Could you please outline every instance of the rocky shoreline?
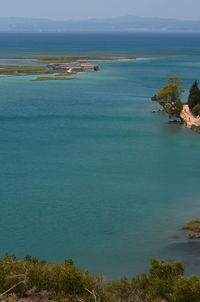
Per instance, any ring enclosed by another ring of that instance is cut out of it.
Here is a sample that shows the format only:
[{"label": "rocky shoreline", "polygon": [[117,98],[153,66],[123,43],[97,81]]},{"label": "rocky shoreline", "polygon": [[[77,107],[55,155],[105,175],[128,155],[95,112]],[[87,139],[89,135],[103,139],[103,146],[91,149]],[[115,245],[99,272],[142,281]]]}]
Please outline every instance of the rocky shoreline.
[{"label": "rocky shoreline", "polygon": [[188,233],[186,233],[186,235],[188,239],[200,239],[200,220],[195,220],[191,221],[186,224],[182,227],[182,230],[191,231]]},{"label": "rocky shoreline", "polygon": [[196,117],[194,116],[189,108],[189,106],[185,104],[184,106],[183,104],[183,108],[182,111],[180,115],[184,122],[185,127],[186,127],[195,131],[199,133],[200,133],[200,117]]}]

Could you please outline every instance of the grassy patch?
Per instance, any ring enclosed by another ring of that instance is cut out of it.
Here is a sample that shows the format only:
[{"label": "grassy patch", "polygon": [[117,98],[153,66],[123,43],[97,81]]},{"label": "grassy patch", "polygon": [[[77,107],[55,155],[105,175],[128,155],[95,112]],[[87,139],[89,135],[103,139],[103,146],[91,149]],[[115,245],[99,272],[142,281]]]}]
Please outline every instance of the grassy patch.
[{"label": "grassy patch", "polygon": [[79,78],[73,77],[38,77],[35,79],[30,81],[45,81],[54,80],[52,81],[57,80],[76,80]]},{"label": "grassy patch", "polygon": [[133,57],[126,57],[128,58],[122,57],[106,57],[88,56],[49,56],[47,57],[0,57],[0,59],[25,59],[36,60],[40,63],[47,63],[45,64],[52,63],[67,63],[79,61],[87,62],[88,61],[108,61],[123,60],[127,59],[128,60],[134,60],[137,58]]},{"label": "grassy patch", "polygon": [[[68,76],[71,75],[69,76],[74,75],[78,72],[73,71],[69,72],[63,71],[62,74],[60,70],[58,74],[55,75],[58,76]],[[54,72],[55,74],[55,71]]]},{"label": "grassy patch", "polygon": [[[36,75],[51,74],[55,74],[55,71],[51,70],[50,70],[45,66],[26,66],[8,65],[0,65],[0,75],[17,76]],[[68,76],[76,74],[76,72],[72,72],[68,73],[67,74],[65,70],[59,70],[59,75],[68,75]]]},{"label": "grassy patch", "polygon": [[18,76],[30,75],[45,74],[50,74],[53,72],[49,70],[48,69],[48,68],[44,66],[25,66],[7,65],[0,65],[0,75]]},{"label": "grassy patch", "polygon": [[200,232],[200,220],[196,220],[188,222],[186,225],[184,225],[182,229],[186,230],[190,230],[194,232]]},{"label": "grassy patch", "polygon": [[[53,56],[51,57],[0,57],[0,59],[16,59],[20,60],[21,59],[25,59],[36,60],[37,63],[42,63],[47,65],[50,63],[67,63],[84,62],[101,61],[105,61],[128,60],[133,60],[137,58],[128,58],[110,57],[76,56],[69,57],[67,56]],[[40,75],[55,75],[55,71],[53,70],[48,69],[47,66],[34,65],[30,66],[14,65],[0,65],[0,76],[17,76]],[[75,78],[61,78],[59,79],[58,76],[60,76],[60,77],[73,75],[77,73],[76,71],[68,72],[65,71],[67,70],[56,70],[57,75],[53,77],[49,78],[40,77],[33,81],[56,80],[68,80],[73,79]]]}]

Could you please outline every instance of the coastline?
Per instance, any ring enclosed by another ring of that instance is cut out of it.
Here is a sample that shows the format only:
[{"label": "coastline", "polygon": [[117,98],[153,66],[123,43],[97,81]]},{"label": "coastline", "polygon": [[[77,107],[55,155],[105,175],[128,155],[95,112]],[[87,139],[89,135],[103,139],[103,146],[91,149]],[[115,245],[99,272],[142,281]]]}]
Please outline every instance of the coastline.
[{"label": "coastline", "polygon": [[[99,69],[98,64],[96,70],[94,65],[90,64],[91,62],[112,61],[129,61],[136,60],[136,57],[87,57],[81,56],[77,57],[71,56],[64,56],[60,57],[56,56],[49,57],[45,56],[43,57],[0,57],[0,78],[4,78],[8,76],[27,76],[32,75],[41,76],[32,81],[58,80],[73,80],[77,78],[67,76],[73,76],[80,72],[85,72],[98,71]],[[26,60],[30,60],[30,65],[25,65],[21,64],[20,60],[22,60],[22,64]],[[16,64],[9,65],[9,63],[14,63],[13,60],[17,60],[19,62]],[[8,65],[4,65],[5,59],[7,64]]]},{"label": "coastline", "polygon": [[184,122],[185,127],[193,130],[200,133],[200,117],[195,117],[190,110],[188,105],[186,103],[184,106],[183,104],[183,108],[182,111],[180,115]]}]

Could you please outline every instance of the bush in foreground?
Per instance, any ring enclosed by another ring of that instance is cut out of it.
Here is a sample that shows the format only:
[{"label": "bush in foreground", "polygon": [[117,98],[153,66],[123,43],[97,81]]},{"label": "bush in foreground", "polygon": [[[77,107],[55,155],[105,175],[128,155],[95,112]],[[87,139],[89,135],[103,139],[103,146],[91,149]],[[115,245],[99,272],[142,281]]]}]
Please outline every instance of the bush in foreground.
[{"label": "bush in foreground", "polygon": [[22,260],[18,260],[13,256],[7,256],[0,260],[0,300],[8,302],[46,302],[50,300],[56,301],[103,302],[162,302],[200,302],[200,278],[196,276],[188,277],[184,276],[185,267],[181,262],[171,263],[162,262],[155,259],[151,261],[151,267],[148,274],[144,274],[131,280],[125,278],[116,281],[108,282],[102,278],[81,270],[74,265],[72,260],[68,260],[61,264],[49,264],[44,261],[39,261],[31,256],[27,256]]}]

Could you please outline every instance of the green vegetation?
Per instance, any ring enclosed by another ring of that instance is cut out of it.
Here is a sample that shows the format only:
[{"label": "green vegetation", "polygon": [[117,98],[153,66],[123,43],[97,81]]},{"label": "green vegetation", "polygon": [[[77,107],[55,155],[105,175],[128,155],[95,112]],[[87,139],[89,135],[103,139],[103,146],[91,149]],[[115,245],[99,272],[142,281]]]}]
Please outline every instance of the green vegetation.
[{"label": "green vegetation", "polygon": [[63,71],[61,74],[59,70],[59,73],[56,74],[56,76],[65,76],[74,75],[78,73],[74,71],[68,72],[64,71],[66,72]]},{"label": "green vegetation", "polygon": [[[36,81],[53,80],[71,80],[76,78],[57,78],[57,76],[68,76],[76,74],[75,70],[71,72],[66,72],[66,70],[58,70],[56,76],[54,70],[51,70],[46,67],[48,66],[42,66],[35,65],[29,66],[7,65],[0,65],[0,75],[9,76],[17,76],[40,75],[47,75],[54,74],[55,76],[53,77],[40,77],[35,80]],[[133,60],[137,58],[125,58],[103,57],[99,57],[79,56],[75,57],[75,56],[71,57],[65,56],[53,56],[51,57],[1,57],[0,59],[16,59],[20,60],[24,59],[28,59],[38,62],[36,63],[47,64],[54,63],[73,63],[77,62],[82,63],[80,62],[102,61],[104,60],[109,61],[113,61],[122,59],[126,59]]]},{"label": "green vegetation", "polygon": [[200,232],[200,220],[194,220],[187,223],[187,224],[183,226],[183,229],[186,230],[190,230],[196,232]]},{"label": "green vegetation", "polygon": [[[114,61],[124,59],[134,60],[137,58],[131,57],[133,58],[128,58],[110,57],[104,57],[86,56],[79,56],[69,57],[65,56],[61,57],[57,57],[53,56],[54,57],[37,57],[38,62],[43,63],[67,63],[80,61],[79,62],[97,61]],[[29,58],[32,59],[34,58]]]},{"label": "green vegetation", "polygon": [[[199,106],[197,107],[196,106],[199,105],[200,105],[200,90],[198,86],[198,82],[196,81],[195,81],[192,86],[190,90],[190,91],[188,99],[188,105],[189,107],[192,111],[193,113],[193,109],[194,109],[194,114],[195,115],[199,115]],[[196,107],[196,108],[195,110],[194,108],[195,108]]]},{"label": "green vegetation", "polygon": [[170,117],[173,116],[178,118],[182,120],[180,115],[183,108],[183,104],[182,103],[178,98],[175,102],[163,104],[163,108],[165,113],[169,114]]},{"label": "green vegetation", "polygon": [[182,81],[180,78],[176,77],[171,77],[169,78],[168,79],[168,84],[166,85],[155,95],[152,98],[153,101],[157,101],[163,107],[163,111],[167,113],[171,117],[173,116],[179,118],[182,123],[182,119],[180,115],[183,108],[183,105],[180,99],[181,95],[184,91],[184,90],[180,84]]},{"label": "green vegetation", "polygon": [[161,262],[155,259],[151,261],[151,267],[148,273],[129,280],[125,278],[116,281],[108,282],[104,278],[93,275],[81,270],[75,266],[72,260],[67,260],[63,263],[55,264],[49,264],[45,261],[38,261],[35,257],[27,256],[22,260],[17,260],[15,256],[8,255],[0,260],[0,300],[8,302],[13,302],[17,301],[24,302],[37,302],[41,301],[46,302],[50,300],[68,302],[88,302],[162,302],[200,302],[200,278],[196,276],[188,277],[184,276],[185,267],[181,262],[171,263]]},{"label": "green vegetation", "polygon": [[67,63],[79,61],[87,62],[88,61],[111,61],[127,59],[128,60],[134,60],[137,58],[135,57],[122,58],[118,57],[106,57],[88,56],[48,56],[46,57],[0,57],[0,59],[25,59],[36,60],[40,63],[47,63],[45,64],[54,63]]},{"label": "green vegetation", "polygon": [[162,106],[163,102],[164,104],[168,103],[172,103],[179,99],[184,90],[180,85],[180,83],[183,81],[179,78],[175,77],[169,77],[168,80],[168,84],[163,87],[157,94],[152,97],[152,100],[158,101]]},{"label": "green vegetation", "polygon": [[53,72],[49,70],[48,71],[47,67],[43,66],[24,66],[6,65],[0,65],[0,75],[18,76],[31,75],[50,74]]},{"label": "green vegetation", "polygon": [[[181,85],[182,80],[177,77],[169,77],[168,80],[168,84],[163,87],[160,91],[151,98],[153,101],[157,101],[163,108],[163,112],[168,113],[169,117],[173,117],[179,118],[181,123],[185,122],[185,125],[190,128],[196,132],[200,133],[200,119],[195,119],[195,117],[200,117],[200,91],[197,80],[195,80],[190,90],[187,103],[183,103],[181,100],[181,96],[184,91],[183,87]],[[194,237],[195,239],[200,237],[200,235],[190,234],[191,236],[190,238]],[[179,122],[175,120],[171,122]]]},{"label": "green vegetation", "polygon": [[[50,70],[45,66],[24,66],[6,65],[0,65],[0,75],[11,76],[21,76],[40,75],[53,75],[55,76],[44,77],[39,77],[31,81],[36,81],[55,80],[73,80],[78,78],[72,77],[68,77],[77,74],[73,71],[71,72],[67,72],[64,70],[59,70],[57,74],[55,75],[55,71],[51,70]],[[67,77],[63,77],[63,76],[67,76]]]},{"label": "green vegetation", "polygon": [[52,81],[57,80],[76,80],[79,78],[73,77],[38,77],[35,79],[30,81],[45,81],[54,80]]},{"label": "green vegetation", "polygon": [[[0,75],[15,76],[19,76],[36,75],[55,74],[55,71],[51,70],[50,70],[45,66],[24,66],[6,65],[0,65]],[[64,70],[59,70],[59,75],[68,75],[77,74],[74,72],[75,71],[66,73],[66,71]]]},{"label": "green vegetation", "polygon": [[200,116],[200,104],[195,105],[192,109],[192,112],[194,116]]},{"label": "green vegetation", "polygon": [[[199,239],[200,237],[200,220],[195,220],[191,221],[186,224],[181,228],[184,230],[188,230],[193,231],[187,234],[188,239]],[[197,131],[196,129],[195,131]]]}]

